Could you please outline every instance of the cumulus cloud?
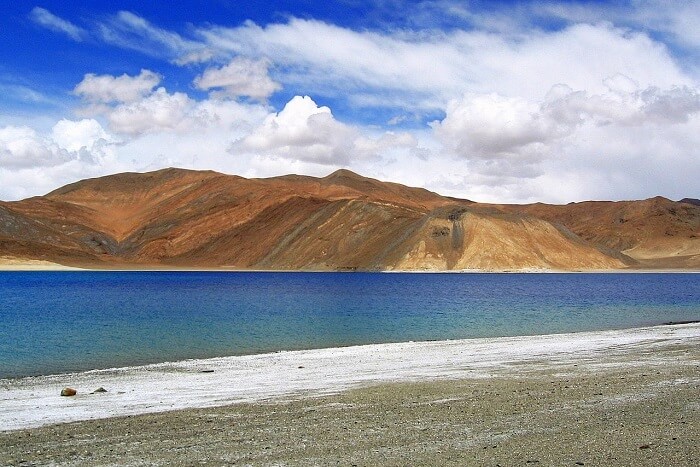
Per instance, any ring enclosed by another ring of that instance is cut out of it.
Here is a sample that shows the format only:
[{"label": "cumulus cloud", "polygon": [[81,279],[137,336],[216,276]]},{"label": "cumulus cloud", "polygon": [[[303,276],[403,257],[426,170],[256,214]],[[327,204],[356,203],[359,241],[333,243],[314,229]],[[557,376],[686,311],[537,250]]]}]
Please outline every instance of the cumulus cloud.
[{"label": "cumulus cloud", "polygon": [[[660,194],[690,196],[700,175],[696,149],[700,142],[700,96],[695,55],[698,7],[690,1],[671,9],[663,0],[636,0],[616,6],[558,2],[521,2],[516,6],[468,4],[454,0],[423,1],[413,9],[423,17],[398,22],[398,27],[347,28],[319,20],[294,18],[260,26],[250,21],[231,27],[210,24],[190,25],[183,34],[159,27],[132,12],[121,12],[97,24],[96,38],[183,66],[201,64],[181,71],[192,75],[194,88],[210,92],[206,98],[162,88],[160,75],[147,69],[135,76],[87,75],[73,90],[85,105],[76,114],[91,118],[59,121],[49,133],[33,132],[25,122],[4,118],[15,125],[2,142],[3,171],[51,166],[59,174],[94,174],[96,170],[144,170],[170,165],[217,169],[254,177],[292,172],[322,175],[336,166],[347,166],[365,174],[423,186],[455,196],[492,201],[569,201],[587,198],[618,198]],[[282,87],[297,95],[281,108],[271,109],[265,101]],[[331,102],[332,110],[303,95]],[[76,168],[90,154],[94,163]],[[370,126],[364,118],[368,113],[379,126]]]},{"label": "cumulus cloud", "polygon": [[151,92],[153,88],[159,84],[162,79],[160,75],[149,70],[142,69],[139,75],[133,76],[125,74],[118,76],[106,75],[86,74],[81,82],[74,88],[73,92],[85,100],[92,103],[127,103],[136,101],[142,98]]},{"label": "cumulus cloud", "polygon": [[203,90],[218,89],[216,95],[235,97],[244,96],[263,101],[275,92],[281,89],[281,85],[270,78],[268,74],[269,60],[253,60],[241,57],[237,57],[221,68],[214,67],[206,69],[203,74],[195,78],[194,83],[196,87]]},{"label": "cumulus cloud", "polygon": [[7,126],[0,129],[0,168],[18,169],[38,166],[47,167],[64,163],[72,158],[69,152],[61,148],[49,139],[41,137],[34,129],[27,127]]},{"label": "cumulus cloud", "polygon": [[434,124],[435,135],[453,152],[465,157],[482,158],[496,158],[514,155],[525,148],[541,144],[556,136],[560,131],[550,120],[542,117],[539,106],[520,98],[508,98],[494,94],[466,96],[462,99],[451,101],[447,106],[445,119]]},{"label": "cumulus cloud", "polygon": [[269,114],[260,126],[250,132],[250,134],[233,144],[229,150],[233,153],[250,152],[264,157],[266,161],[280,159],[326,165],[346,166],[351,163],[372,158],[377,159],[396,150],[411,149],[417,146],[417,138],[406,132],[385,132],[377,134],[336,120],[329,108],[325,106],[318,106],[310,96],[294,96],[280,112]]},{"label": "cumulus cloud", "polygon": [[148,96],[137,101],[123,104],[118,106],[107,113],[111,129],[119,133],[135,135],[151,131],[166,130],[173,130],[178,128],[184,121],[195,104],[186,94],[178,92],[171,94],[161,87]]},{"label": "cumulus cloud", "polygon": [[642,198],[662,193],[666,196],[680,198],[692,190],[692,182],[700,173],[700,165],[695,162],[695,152],[700,126],[700,103],[696,87],[674,86],[664,89],[652,86],[643,88],[635,81],[621,74],[603,79],[605,92],[594,94],[562,84],[554,85],[542,99],[531,100],[494,94],[468,95],[450,102],[444,120],[432,124],[435,137],[455,159],[455,164],[464,164],[464,174],[456,180],[446,179],[444,175],[435,177],[430,187],[439,191],[438,183],[446,183],[456,195],[492,202],[515,201],[536,201],[565,202],[592,199]]},{"label": "cumulus cloud", "polygon": [[470,159],[499,160],[503,159],[532,161],[549,156],[554,143],[577,132],[580,127],[587,123],[599,126],[613,125],[622,133],[625,127],[652,125],[669,125],[687,122],[692,115],[700,112],[700,96],[695,89],[688,87],[675,87],[665,90],[654,87],[635,89],[636,84],[623,76],[618,75],[605,80],[609,92],[591,95],[584,91],[576,91],[563,84],[553,86],[543,99],[538,102],[527,101],[521,98],[505,97],[497,94],[477,95],[467,95],[448,104],[445,119],[432,124],[436,136],[453,154]]},{"label": "cumulus cloud", "polygon": [[73,40],[80,43],[87,34],[85,30],[68,21],[57,16],[45,9],[40,7],[34,7],[29,14],[29,18],[36,23],[50,30],[64,34]]},{"label": "cumulus cloud", "polygon": [[652,121],[660,123],[666,122],[675,123],[683,123],[688,121],[690,116],[700,111],[700,95],[697,90],[686,86],[674,87],[668,90],[661,90],[655,86],[642,91],[639,95],[640,99],[643,104],[640,110],[643,116]]},{"label": "cumulus cloud", "polygon": [[[222,100],[215,94],[213,99],[197,101],[182,92],[169,93],[165,87],[154,88],[161,82],[161,75],[145,69],[135,76],[124,74],[120,76],[87,74],[74,90],[74,94],[79,95],[87,105],[78,112],[84,115],[104,118],[110,130],[124,136],[136,137],[142,134],[173,131],[182,133],[197,132],[212,126],[216,127],[241,128],[253,125],[249,122],[259,123],[261,116],[268,114],[267,109],[256,104]],[[209,81],[210,85],[214,86],[215,82]]]},{"label": "cumulus cloud", "polygon": [[144,125],[145,131],[138,133],[120,134],[122,141],[116,149],[117,156],[132,170],[140,171],[157,169],[170,166],[221,171],[240,174],[248,170],[248,156],[239,154],[232,156],[228,150],[232,142],[244,137],[261,124],[270,111],[264,106],[247,104],[232,100],[209,99],[201,102],[192,102],[179,121],[172,121],[176,128]]},{"label": "cumulus cloud", "polygon": [[120,76],[87,74],[74,90],[74,94],[79,95],[89,105],[81,112],[90,115],[105,117],[112,131],[127,135],[137,135],[153,131],[176,130],[186,126],[192,126],[200,116],[193,114],[198,104],[184,93],[176,92],[171,94],[164,87],[153,88],[161,82],[161,75],[145,69],[135,76],[124,74]]},{"label": "cumulus cloud", "polygon": [[234,151],[241,150],[265,153],[285,158],[324,164],[346,164],[350,159],[354,140],[358,135],[356,130],[336,120],[327,106],[319,107],[309,96],[294,96],[279,113],[270,114],[259,127],[232,147]]},{"label": "cumulus cloud", "polygon": [[250,157],[234,157],[227,151],[232,142],[247,135],[263,121],[270,111],[267,107],[230,100],[211,99],[195,102],[185,95],[159,89],[135,102],[105,105],[97,117],[74,120],[65,118],[56,122],[45,132],[38,131],[27,125],[0,126],[0,199],[16,199],[44,193],[75,180],[127,171],[146,171],[172,166],[200,169],[215,169],[233,173],[245,173],[251,166]]},{"label": "cumulus cloud", "polygon": [[68,151],[78,152],[82,149],[91,150],[101,141],[106,142],[112,141],[113,137],[106,132],[99,122],[93,119],[83,119],[79,121],[75,121],[66,119],[61,119],[52,127],[51,139],[60,147]]},{"label": "cumulus cloud", "polygon": [[10,126],[0,127],[0,169],[6,171],[29,170],[39,170],[56,167],[71,163],[76,163],[86,167],[100,163],[113,154],[113,150],[110,146],[114,141],[113,137],[107,133],[97,121],[90,119],[85,119],[77,121],[62,119],[56,123],[49,134],[41,134],[34,129],[27,126]]},{"label": "cumulus cloud", "polygon": [[232,138],[241,128],[249,128],[260,121],[267,113],[267,109],[261,106],[217,99],[211,99],[198,102],[181,92],[169,93],[164,87],[160,87],[149,94],[135,101],[90,108],[92,112],[105,118],[111,131],[132,138],[151,133],[179,133],[193,136],[197,133],[212,127],[229,132]]}]

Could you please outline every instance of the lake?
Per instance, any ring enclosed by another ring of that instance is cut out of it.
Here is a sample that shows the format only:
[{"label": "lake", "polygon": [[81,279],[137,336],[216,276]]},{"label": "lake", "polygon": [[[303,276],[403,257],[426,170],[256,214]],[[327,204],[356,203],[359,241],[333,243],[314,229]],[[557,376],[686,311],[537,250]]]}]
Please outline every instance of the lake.
[{"label": "lake", "polygon": [[700,275],[691,273],[505,274],[453,273],[449,274],[389,273],[166,272],[44,271],[40,272],[0,272],[0,378],[50,374],[199,358],[377,343],[543,334],[627,328],[675,322],[700,320]]}]

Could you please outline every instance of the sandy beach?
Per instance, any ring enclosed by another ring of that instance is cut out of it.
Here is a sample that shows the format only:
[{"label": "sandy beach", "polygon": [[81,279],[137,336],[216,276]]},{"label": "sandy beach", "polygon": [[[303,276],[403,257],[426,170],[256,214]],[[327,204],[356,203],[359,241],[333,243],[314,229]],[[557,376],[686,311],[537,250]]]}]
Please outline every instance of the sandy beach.
[{"label": "sandy beach", "polygon": [[[180,465],[198,464],[391,465],[423,464],[474,465],[698,465],[700,450],[700,323],[628,330],[526,337],[375,345],[190,361],[54,376],[0,380],[0,465],[58,464],[87,465],[131,464]],[[74,398],[58,395],[65,385],[78,389]],[[101,386],[108,392],[92,393]]]},{"label": "sandy beach", "polygon": [[79,268],[67,266],[53,262],[41,260],[37,260],[4,256],[0,256],[0,271],[53,271],[76,270]]}]

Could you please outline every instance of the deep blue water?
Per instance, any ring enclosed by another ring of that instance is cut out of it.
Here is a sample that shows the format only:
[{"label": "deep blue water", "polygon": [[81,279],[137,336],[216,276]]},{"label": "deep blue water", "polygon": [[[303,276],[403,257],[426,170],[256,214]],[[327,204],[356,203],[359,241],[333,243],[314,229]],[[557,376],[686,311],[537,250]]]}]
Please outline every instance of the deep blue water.
[{"label": "deep blue water", "polygon": [[373,343],[540,334],[623,328],[700,319],[700,274],[423,274],[171,272],[0,272],[0,377],[15,377],[197,358]]}]

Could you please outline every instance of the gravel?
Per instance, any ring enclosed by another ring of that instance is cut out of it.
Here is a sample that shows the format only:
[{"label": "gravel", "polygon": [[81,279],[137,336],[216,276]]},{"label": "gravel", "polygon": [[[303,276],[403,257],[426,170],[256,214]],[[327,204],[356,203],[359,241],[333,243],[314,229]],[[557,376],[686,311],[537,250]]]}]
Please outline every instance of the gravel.
[{"label": "gravel", "polygon": [[572,465],[663,465],[700,466],[700,346],[694,341],[657,346],[652,343],[639,344],[623,352],[605,352],[562,361],[532,360],[509,363],[489,376],[437,378],[414,382],[382,383],[329,395],[286,396],[250,403],[101,419],[0,432],[0,465],[442,465]]}]

